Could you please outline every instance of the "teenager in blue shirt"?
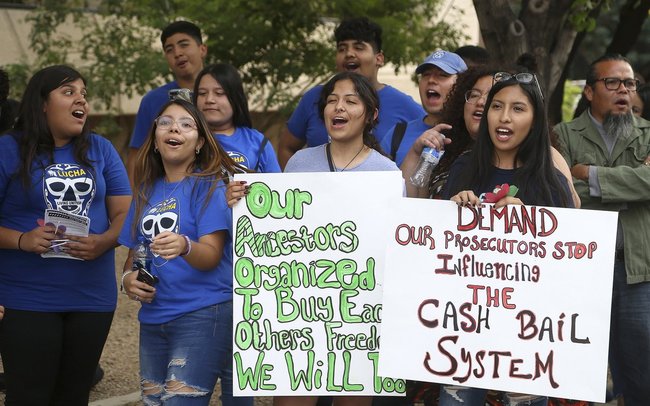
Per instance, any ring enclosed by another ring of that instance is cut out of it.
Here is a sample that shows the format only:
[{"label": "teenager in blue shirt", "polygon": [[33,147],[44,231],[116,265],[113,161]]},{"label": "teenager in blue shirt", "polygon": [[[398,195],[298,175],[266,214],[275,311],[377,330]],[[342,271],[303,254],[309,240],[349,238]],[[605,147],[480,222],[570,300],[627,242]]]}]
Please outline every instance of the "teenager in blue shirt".
[{"label": "teenager in blue shirt", "polygon": [[[377,124],[372,133],[378,139],[398,122],[406,122],[423,117],[425,113],[421,106],[409,96],[390,86],[378,81],[378,71],[384,64],[384,55],[382,49],[382,28],[364,17],[343,20],[335,30],[336,50],[335,63],[337,72],[347,71],[359,73],[368,79],[378,94],[381,105]],[[279,164],[284,167],[293,154],[304,146],[312,147],[328,143],[328,135],[324,124],[319,115],[318,102],[323,85],[318,85],[311,89],[303,96],[281,135],[278,153]]]},{"label": "teenager in blue shirt", "polygon": [[[217,143],[198,109],[189,102],[177,99],[167,103],[160,112],[148,137],[139,153],[134,175],[137,191],[118,241],[130,248],[122,279],[124,288],[129,297],[143,303],[139,313],[140,329],[140,368],[142,396],[146,404],[185,404],[208,405],[217,379],[221,377],[222,401],[228,405],[252,405],[252,398],[232,397],[232,214],[226,203],[224,181],[236,170],[240,170]],[[149,284],[138,280],[138,272],[132,270],[134,247],[143,240],[149,243],[151,258],[147,271],[157,278],[157,283]]]},{"label": "teenager in blue shirt", "polygon": [[[85,81],[75,69],[64,66],[51,66],[36,73],[30,80],[25,91],[14,130],[0,138],[0,264],[0,301],[5,307],[5,316],[0,325],[0,344],[7,386],[6,405],[39,404],[87,405],[92,380],[110,327],[116,303],[116,287],[114,273],[114,247],[130,201],[130,190],[125,169],[117,152],[109,141],[89,131]],[[85,237],[66,236],[58,225],[42,224],[46,208],[89,217],[89,235]],[[74,258],[45,258],[40,255],[51,251],[55,243]],[[55,239],[68,240],[53,243]]]},{"label": "teenager in blue shirt", "polygon": [[127,167],[130,179],[133,180],[133,169],[135,165],[137,153],[145,141],[161,107],[169,100],[169,91],[179,89],[193,89],[197,74],[203,69],[203,62],[207,54],[207,47],[203,42],[200,28],[191,22],[180,20],[171,23],[163,29],[160,38],[164,56],[170,69],[174,76],[174,81],[170,82],[148,92],[141,101],[136,117],[135,126],[130,140],[127,158]]},{"label": "teenager in blue shirt", "polygon": [[231,64],[215,64],[207,67],[201,71],[197,77],[193,95],[193,102],[203,114],[213,134],[219,143],[233,160],[240,165],[257,172],[270,173],[281,172],[275,152],[268,139],[260,132],[252,128],[252,122],[248,107],[248,103],[239,73]]}]

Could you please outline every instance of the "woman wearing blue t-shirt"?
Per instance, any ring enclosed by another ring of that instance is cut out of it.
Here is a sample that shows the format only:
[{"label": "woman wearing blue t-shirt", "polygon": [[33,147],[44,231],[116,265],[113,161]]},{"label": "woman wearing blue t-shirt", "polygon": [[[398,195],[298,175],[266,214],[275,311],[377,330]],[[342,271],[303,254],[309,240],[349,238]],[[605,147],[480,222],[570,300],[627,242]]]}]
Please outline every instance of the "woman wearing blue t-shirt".
[{"label": "woman wearing blue t-shirt", "polygon": [[[224,182],[233,171],[240,170],[215,140],[201,114],[192,103],[174,99],[163,107],[138,155],[133,177],[137,191],[118,241],[131,249],[124,269],[123,284],[128,296],[143,303],[139,313],[140,329],[140,368],[142,397],[146,404],[179,404],[208,405],[217,379],[221,377],[223,405],[252,405],[252,398],[232,398],[232,258],[231,211],[225,203]],[[154,281],[143,282],[132,266],[135,246],[144,241],[149,243],[151,258],[145,266]]]},{"label": "woman wearing blue t-shirt", "polygon": [[[13,131],[0,138],[0,280],[0,303],[5,306],[5,317],[0,323],[0,351],[3,359],[7,390],[6,405],[43,404],[86,405],[94,373],[108,333],[116,304],[116,288],[114,272],[114,249],[130,200],[130,188],[122,161],[109,141],[89,131],[85,81],[75,69],[64,66],[51,66],[36,73],[27,85]],[[52,219],[71,217],[82,223],[88,223],[88,236],[72,236],[71,223]],[[47,222],[43,221],[46,210],[53,214]]]},{"label": "woman wearing blue t-shirt", "polygon": [[264,173],[276,173],[281,171],[274,149],[267,138],[260,132],[252,128],[252,122],[248,107],[248,103],[238,71],[232,66],[228,64],[214,64],[203,69],[197,77],[193,93],[194,103],[204,115],[212,133],[223,148],[234,161],[245,168]]}]

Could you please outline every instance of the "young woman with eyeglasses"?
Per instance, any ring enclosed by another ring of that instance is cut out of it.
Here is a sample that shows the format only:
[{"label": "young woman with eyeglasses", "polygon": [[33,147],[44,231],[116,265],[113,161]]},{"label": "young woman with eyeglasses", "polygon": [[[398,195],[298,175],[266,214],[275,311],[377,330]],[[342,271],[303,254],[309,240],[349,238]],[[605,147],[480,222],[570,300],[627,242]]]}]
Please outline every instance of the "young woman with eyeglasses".
[{"label": "young woman with eyeglasses", "polygon": [[[6,405],[87,405],[94,374],[111,325],[116,303],[114,248],[131,199],[131,192],[123,163],[110,141],[90,131],[88,120],[89,108],[85,79],[75,69],[58,65],[45,68],[34,74],[27,85],[13,129],[0,138],[0,286],[0,304],[5,306],[4,317],[0,323],[0,346],[6,381]],[[44,215],[47,208],[60,217],[73,217],[89,224],[88,236],[69,235],[64,232],[65,224],[44,223]],[[68,257],[49,257],[55,248]]]},{"label": "young woman with eyeglasses", "polygon": [[[232,253],[231,212],[225,201],[225,182],[234,171],[241,170],[217,143],[202,115],[195,106],[184,100],[174,99],[163,107],[138,155],[134,178],[137,191],[118,241],[131,249],[124,268],[123,287],[129,297],[142,303],[139,314],[140,328],[140,368],[142,397],[146,404],[185,404],[208,405],[217,379],[221,379],[223,405],[252,405],[252,398],[232,398]],[[158,281],[146,283],[132,267],[135,245],[142,241],[148,242],[151,255],[148,272]]]}]

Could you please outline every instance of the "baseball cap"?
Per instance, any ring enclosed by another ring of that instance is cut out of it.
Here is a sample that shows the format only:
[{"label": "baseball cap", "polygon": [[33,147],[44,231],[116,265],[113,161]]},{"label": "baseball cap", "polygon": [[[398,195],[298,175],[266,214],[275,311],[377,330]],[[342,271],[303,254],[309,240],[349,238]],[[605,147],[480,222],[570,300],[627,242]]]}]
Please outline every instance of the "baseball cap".
[{"label": "baseball cap", "polygon": [[437,50],[425,58],[423,63],[418,66],[415,72],[419,74],[426,69],[428,65],[434,65],[449,74],[458,74],[467,70],[467,66],[461,57],[454,53],[442,50]]}]

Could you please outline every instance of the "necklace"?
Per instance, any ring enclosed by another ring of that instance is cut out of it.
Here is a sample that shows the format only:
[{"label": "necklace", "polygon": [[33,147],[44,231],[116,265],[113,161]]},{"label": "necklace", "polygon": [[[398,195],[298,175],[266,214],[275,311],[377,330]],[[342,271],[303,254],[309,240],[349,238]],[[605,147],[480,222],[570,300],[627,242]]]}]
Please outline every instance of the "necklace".
[{"label": "necklace", "polygon": [[[178,187],[183,183],[186,178],[187,177],[183,177],[183,179],[176,183],[175,187],[173,189],[169,195],[169,198],[173,197],[174,194]],[[168,198],[167,197],[167,186],[168,182],[164,179],[163,180],[163,194],[164,200],[162,201],[166,202]]]},{"label": "necklace", "polygon": [[[331,172],[337,172],[337,170],[334,164],[333,159],[331,153],[331,145],[329,142],[326,146],[326,151],[328,162],[330,169]],[[341,172],[345,171],[348,167],[359,155],[363,150],[366,147],[363,144],[361,148],[354,156],[340,171]]]}]

